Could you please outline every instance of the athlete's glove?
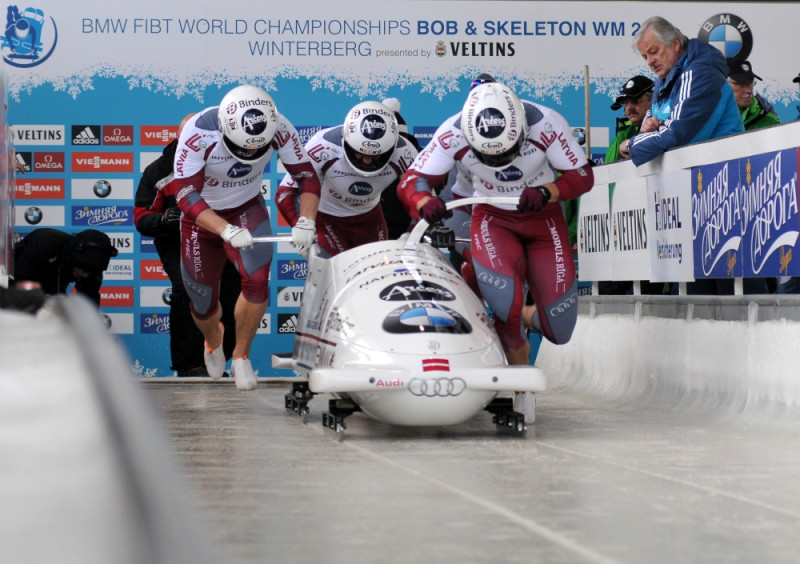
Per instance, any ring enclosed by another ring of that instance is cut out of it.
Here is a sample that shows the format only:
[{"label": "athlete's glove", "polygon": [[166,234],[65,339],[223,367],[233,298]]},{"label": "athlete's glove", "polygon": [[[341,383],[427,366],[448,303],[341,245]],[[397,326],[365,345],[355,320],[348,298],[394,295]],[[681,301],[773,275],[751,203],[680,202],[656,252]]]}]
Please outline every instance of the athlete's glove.
[{"label": "athlete's glove", "polygon": [[550,199],[551,195],[548,189],[543,186],[538,186],[534,187],[528,187],[524,189],[519,199],[517,207],[519,212],[539,212],[547,205]]},{"label": "athlete's glove", "polygon": [[419,217],[432,225],[446,217],[448,217],[453,214],[447,210],[445,203],[438,197],[431,197],[418,211]]},{"label": "athlete's glove", "polygon": [[253,246],[253,239],[251,234],[246,228],[235,226],[231,224],[227,224],[220,235],[223,240],[228,243],[237,248],[248,248]]},{"label": "athlete's glove", "polygon": [[181,217],[181,212],[179,208],[175,207],[169,207],[163,212],[159,221],[161,227],[165,229],[170,229],[180,221]]},{"label": "athlete's glove", "polygon": [[445,226],[439,223],[427,227],[425,234],[429,239],[432,246],[438,248],[445,248],[449,249],[455,247],[455,234],[452,228]]},{"label": "athlete's glove", "polygon": [[304,216],[300,217],[292,229],[292,242],[298,251],[300,255],[307,259],[310,248],[313,243],[316,232],[315,221]]}]

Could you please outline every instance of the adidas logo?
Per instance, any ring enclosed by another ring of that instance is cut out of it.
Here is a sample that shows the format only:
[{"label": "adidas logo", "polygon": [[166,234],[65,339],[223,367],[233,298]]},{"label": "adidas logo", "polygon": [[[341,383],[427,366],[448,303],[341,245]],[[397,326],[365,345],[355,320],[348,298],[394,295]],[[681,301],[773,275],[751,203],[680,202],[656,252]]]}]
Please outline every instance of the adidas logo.
[{"label": "adidas logo", "polygon": [[297,316],[293,315],[286,320],[279,326],[278,333],[295,333],[297,325]]},{"label": "adidas logo", "polygon": [[94,132],[90,126],[86,126],[76,134],[73,131],[73,136],[72,145],[100,145],[100,140]]}]

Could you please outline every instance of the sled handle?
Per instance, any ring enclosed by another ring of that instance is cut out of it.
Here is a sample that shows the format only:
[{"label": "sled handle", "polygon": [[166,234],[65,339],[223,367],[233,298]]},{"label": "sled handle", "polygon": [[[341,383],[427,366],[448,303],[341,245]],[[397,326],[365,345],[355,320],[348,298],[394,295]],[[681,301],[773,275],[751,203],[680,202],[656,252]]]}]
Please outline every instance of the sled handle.
[{"label": "sled handle", "polygon": [[[462,198],[446,202],[446,209],[450,210],[459,207],[480,204],[501,204],[516,205],[519,201],[519,197],[507,196],[484,196],[476,197]],[[412,230],[406,240],[404,246],[404,251],[413,251],[421,240],[429,224],[424,219],[420,218],[417,224]]]}]

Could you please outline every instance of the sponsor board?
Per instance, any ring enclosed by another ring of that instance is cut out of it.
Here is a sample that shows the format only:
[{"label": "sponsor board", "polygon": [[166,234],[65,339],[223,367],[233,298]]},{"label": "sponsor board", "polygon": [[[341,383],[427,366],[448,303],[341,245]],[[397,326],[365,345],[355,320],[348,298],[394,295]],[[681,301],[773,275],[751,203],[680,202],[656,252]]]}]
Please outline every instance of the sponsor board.
[{"label": "sponsor board", "polygon": [[134,280],[134,261],[131,259],[112,259],[103,275],[104,281],[127,281]]},{"label": "sponsor board", "polygon": [[133,187],[133,179],[127,178],[121,178],[119,179],[73,179],[71,185],[71,193],[72,199],[113,200],[133,200],[134,196]]},{"label": "sponsor board", "polygon": [[139,289],[139,305],[143,308],[169,308],[172,292],[171,286],[158,285],[160,286],[141,286]]},{"label": "sponsor board", "polygon": [[134,329],[133,314],[129,313],[112,313],[100,312],[109,330],[113,334],[134,334]]},{"label": "sponsor board", "polygon": [[65,198],[65,182],[63,178],[47,179],[21,179],[17,178],[15,182],[15,197],[22,200],[27,199],[45,199],[52,200]]},{"label": "sponsor board", "polygon": [[64,206],[32,205],[31,206],[17,205],[15,208],[15,224],[18,228],[31,227],[29,228],[46,227],[61,227],[65,226],[65,211]]}]

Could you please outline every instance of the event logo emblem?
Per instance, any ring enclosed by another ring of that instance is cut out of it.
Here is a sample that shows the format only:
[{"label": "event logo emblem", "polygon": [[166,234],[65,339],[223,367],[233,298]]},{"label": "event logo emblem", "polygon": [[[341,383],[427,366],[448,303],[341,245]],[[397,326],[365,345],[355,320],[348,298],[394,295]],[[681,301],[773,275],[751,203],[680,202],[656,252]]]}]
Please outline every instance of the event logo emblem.
[{"label": "event logo emblem", "polygon": [[698,35],[699,39],[720,50],[726,58],[734,57],[747,59],[752,51],[753,43],[753,37],[749,25],[739,17],[733,14],[722,13],[713,16],[703,23]]},{"label": "event logo emblem", "polygon": [[21,14],[17,5],[8,5],[7,10],[7,25],[0,44],[4,62],[12,66],[22,68],[37,66],[47,60],[54,51],[58,40],[57,28],[52,17],[47,22],[43,10],[30,7],[25,8]]}]

